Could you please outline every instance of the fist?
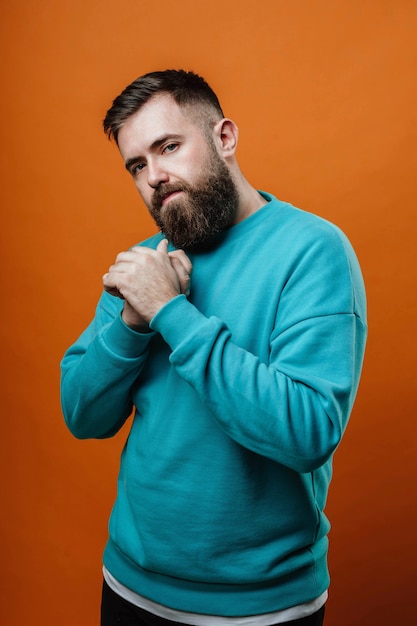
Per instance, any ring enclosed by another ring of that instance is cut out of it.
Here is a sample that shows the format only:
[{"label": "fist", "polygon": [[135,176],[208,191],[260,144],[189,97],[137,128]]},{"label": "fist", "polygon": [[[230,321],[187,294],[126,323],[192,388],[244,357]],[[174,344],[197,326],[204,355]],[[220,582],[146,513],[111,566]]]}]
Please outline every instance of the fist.
[{"label": "fist", "polygon": [[168,302],[181,293],[189,294],[192,266],[190,261],[184,252],[180,250],[168,254],[168,243],[164,238],[155,249],[139,246],[118,255],[115,262],[103,277],[104,289],[114,296],[120,297],[126,301],[122,315],[125,322],[132,328],[143,331],[147,329],[150,321],[159,310]]}]

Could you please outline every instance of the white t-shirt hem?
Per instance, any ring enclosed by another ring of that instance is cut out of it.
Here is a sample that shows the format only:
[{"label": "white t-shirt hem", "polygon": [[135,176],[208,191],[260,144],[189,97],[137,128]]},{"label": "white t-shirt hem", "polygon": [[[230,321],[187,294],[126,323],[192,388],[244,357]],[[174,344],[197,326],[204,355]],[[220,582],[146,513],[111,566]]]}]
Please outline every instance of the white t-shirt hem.
[{"label": "white t-shirt hem", "polygon": [[278,624],[293,620],[299,619],[311,615],[320,609],[326,603],[328,596],[327,590],[314,600],[306,603],[275,612],[258,615],[237,617],[227,617],[212,615],[190,613],[176,610],[154,602],[129,589],[114,578],[108,570],[103,565],[103,572],[104,578],[109,587],[117,594],[132,604],[157,616],[173,621],[194,626],[268,626],[272,623]]}]

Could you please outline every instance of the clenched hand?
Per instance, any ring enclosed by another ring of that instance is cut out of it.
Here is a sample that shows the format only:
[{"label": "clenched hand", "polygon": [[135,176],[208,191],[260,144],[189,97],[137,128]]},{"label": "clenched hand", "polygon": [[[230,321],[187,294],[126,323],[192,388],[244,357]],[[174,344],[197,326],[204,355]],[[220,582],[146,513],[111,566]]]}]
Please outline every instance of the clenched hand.
[{"label": "clenched hand", "polygon": [[125,302],[122,317],[125,323],[133,329],[144,331],[148,330],[148,324],[157,312],[169,301],[181,293],[189,294],[192,265],[186,254],[181,250],[168,253],[168,241],[164,238],[155,249],[139,246],[119,254],[115,262],[103,277],[104,289],[112,295],[122,298]]}]

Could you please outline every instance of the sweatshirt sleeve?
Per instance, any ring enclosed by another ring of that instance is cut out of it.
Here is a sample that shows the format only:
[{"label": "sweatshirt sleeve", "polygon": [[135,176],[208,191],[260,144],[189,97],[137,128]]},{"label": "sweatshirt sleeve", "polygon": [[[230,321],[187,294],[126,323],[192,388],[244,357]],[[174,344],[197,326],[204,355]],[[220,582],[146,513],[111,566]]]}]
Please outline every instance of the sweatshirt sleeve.
[{"label": "sweatshirt sleeve", "polygon": [[119,430],[132,411],[131,389],[146,360],[150,341],[154,333],[137,333],[124,324],[121,317],[122,302],[104,292],[97,306],[95,318],[72,346],[66,352],[61,363],[61,402],[65,421],[72,434],[79,438],[103,438],[112,436]]},{"label": "sweatshirt sleeve", "polygon": [[340,441],[352,408],[359,381],[367,331],[366,327],[365,298],[361,274],[354,257],[348,258],[343,247],[339,245],[339,254],[333,255],[323,244],[313,260],[308,255],[289,279],[279,301],[276,326],[270,337],[270,357],[268,363],[235,343],[231,332],[224,322],[215,317],[206,317],[181,295],[160,310],[151,322],[151,328],[161,333],[172,350],[170,359],[179,374],[192,386],[223,430],[238,443],[252,451],[276,461],[298,472],[310,472],[324,464],[331,456]]}]

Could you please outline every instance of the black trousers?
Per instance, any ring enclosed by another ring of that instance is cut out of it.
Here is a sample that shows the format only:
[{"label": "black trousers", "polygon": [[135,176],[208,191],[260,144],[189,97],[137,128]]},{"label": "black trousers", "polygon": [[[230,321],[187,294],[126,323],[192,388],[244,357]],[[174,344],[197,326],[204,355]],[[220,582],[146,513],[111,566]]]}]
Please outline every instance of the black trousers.
[{"label": "black trousers", "polygon": [[[182,623],[176,622],[159,617],[139,608],[122,598],[111,589],[104,580],[103,586],[101,612],[101,626],[183,626]],[[325,606],[311,616],[283,623],[279,626],[289,625],[287,626],[322,626],[324,617]]]}]

